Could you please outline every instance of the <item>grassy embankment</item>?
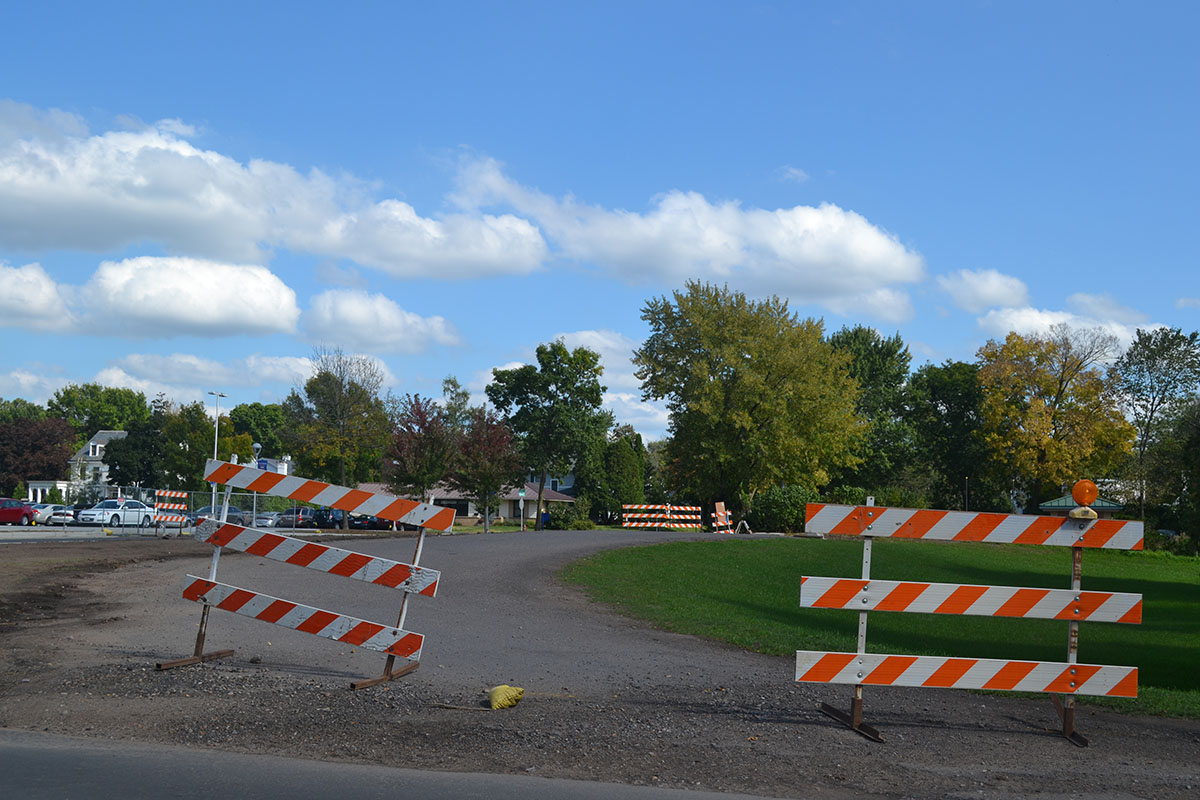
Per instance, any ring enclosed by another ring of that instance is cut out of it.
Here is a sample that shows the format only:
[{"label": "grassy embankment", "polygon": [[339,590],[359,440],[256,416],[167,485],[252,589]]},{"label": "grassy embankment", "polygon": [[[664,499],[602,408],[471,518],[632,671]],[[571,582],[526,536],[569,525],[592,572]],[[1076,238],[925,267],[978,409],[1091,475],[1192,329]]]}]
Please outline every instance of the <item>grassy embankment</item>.
[{"label": "grassy embankment", "polygon": [[[854,651],[856,644],[857,612],[799,608],[800,575],[859,577],[863,544],[855,540],[784,539],[673,543],[603,552],[565,568],[563,578],[583,586],[593,598],[668,630],[726,641],[762,653],[787,656],[797,650]],[[1081,702],[1137,713],[1200,718],[1200,559],[1156,553],[1085,550],[1082,589],[1139,593],[1144,597],[1143,624],[1081,623],[1079,662],[1138,666],[1140,687],[1137,700],[1081,697]],[[876,612],[870,615],[868,643],[869,652],[1066,661],[1067,623],[1062,621]],[[1071,554],[1068,548],[876,540],[872,561],[872,578],[1054,588],[1070,587]]]}]

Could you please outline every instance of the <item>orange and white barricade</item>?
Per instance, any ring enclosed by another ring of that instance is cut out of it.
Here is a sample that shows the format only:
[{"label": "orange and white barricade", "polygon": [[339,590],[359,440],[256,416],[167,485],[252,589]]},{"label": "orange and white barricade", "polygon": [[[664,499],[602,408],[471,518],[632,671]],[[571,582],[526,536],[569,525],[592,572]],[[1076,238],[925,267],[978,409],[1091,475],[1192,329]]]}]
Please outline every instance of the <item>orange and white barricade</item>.
[{"label": "orange and white barricade", "polygon": [[[454,510],[399,498],[386,493],[372,493],[294,476],[285,476],[247,466],[212,460],[206,464],[205,481],[226,484],[225,507],[233,487],[325,505],[351,513],[361,513],[420,527],[412,563],[400,562],[224,522],[225,508],[221,510],[221,521],[209,519],[196,532],[215,547],[208,577],[190,576],[182,597],[204,605],[193,656],[158,664],[158,669],[169,669],[232,655],[232,649],[203,653],[209,609],[215,608],[303,632],[387,654],[387,661],[382,676],[351,683],[351,688],[359,689],[402,676],[419,667],[424,635],[405,630],[408,599],[413,594],[435,597],[441,573],[419,565],[426,529],[449,530],[454,522]],[[221,550],[227,549],[401,591],[399,618],[394,627],[314,607],[219,582],[216,574]],[[393,669],[397,657],[409,662],[402,669]]]},{"label": "orange and white barricade", "polygon": [[622,527],[633,528],[650,528],[662,530],[702,530],[701,508],[697,506],[677,506],[666,504],[628,504],[622,506]]},{"label": "orange and white barricade", "polygon": [[188,495],[187,491],[171,490],[157,490],[155,501],[155,525],[171,524],[182,526],[188,519],[181,513],[173,513],[187,510],[187,505],[185,501]]},{"label": "orange and white barricade", "polygon": [[[1089,506],[1096,498],[1095,484],[1081,480],[1072,492],[1079,506],[1067,517],[1052,517],[809,504],[806,509],[806,533],[862,536],[864,547],[861,579],[801,576],[800,607],[819,609],[853,609],[859,611],[858,649],[855,653],[811,651],[796,651],[796,681],[852,685],[856,688],[849,714],[823,703],[820,710],[867,737],[881,742],[879,732],[863,722],[863,685],[980,689],[1050,693],[1061,718],[1063,735],[1077,745],[1086,746],[1087,740],[1075,730],[1075,695],[1137,696],[1137,667],[1077,664],[1079,621],[1139,624],[1142,618],[1142,596],[1137,594],[1081,590],[1082,554],[1086,548],[1136,550],[1143,548],[1143,523],[1097,519]],[[1015,543],[1072,547],[1073,554],[1071,590],[870,579],[871,543],[877,537],[956,541]],[[1067,662],[1054,662],[866,653],[867,613],[874,611],[1067,620],[1069,629]]]},{"label": "orange and white barricade", "polygon": [[714,532],[728,534],[733,534],[733,526],[730,512],[726,510],[723,502],[716,502],[715,509],[712,513],[712,523]]}]

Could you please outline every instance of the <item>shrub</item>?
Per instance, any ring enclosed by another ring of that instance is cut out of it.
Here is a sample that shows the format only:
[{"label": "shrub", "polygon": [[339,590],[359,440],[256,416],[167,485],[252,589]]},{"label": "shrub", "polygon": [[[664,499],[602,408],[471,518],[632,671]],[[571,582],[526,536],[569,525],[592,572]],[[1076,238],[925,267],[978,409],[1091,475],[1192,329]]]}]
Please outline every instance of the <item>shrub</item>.
[{"label": "shrub", "polygon": [[754,531],[800,532],[804,529],[806,503],[817,501],[815,493],[802,486],[793,485],[773,487],[757,494],[754,499],[752,507],[747,516],[747,522]]}]

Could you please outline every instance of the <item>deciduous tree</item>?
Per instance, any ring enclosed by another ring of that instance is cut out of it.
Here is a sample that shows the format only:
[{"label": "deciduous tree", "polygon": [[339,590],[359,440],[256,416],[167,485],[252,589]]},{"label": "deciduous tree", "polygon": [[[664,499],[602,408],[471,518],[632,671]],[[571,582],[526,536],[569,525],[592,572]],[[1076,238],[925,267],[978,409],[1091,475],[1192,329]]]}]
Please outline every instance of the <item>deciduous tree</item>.
[{"label": "deciduous tree", "polygon": [[750,302],[743,293],[691,281],[683,292],[649,301],[642,313],[652,332],[633,358],[645,399],[667,399],[670,435],[664,456],[672,487],[689,498],[706,502],[722,500],[732,505],[770,486],[786,483],[815,488],[828,482],[831,470],[857,463],[854,449],[864,426],[854,412],[859,389],[848,373],[849,358],[823,340],[821,322],[797,317],[779,297]]},{"label": "deciduous tree", "polygon": [[430,398],[423,398],[419,395],[407,394],[395,401],[392,413],[392,437],[384,458],[383,473],[387,484],[394,491],[421,501],[427,501],[431,489],[448,477],[458,454],[458,433],[451,428],[444,408]]},{"label": "deciduous tree", "polygon": [[849,356],[849,374],[858,382],[859,394],[854,410],[870,425],[860,445],[858,466],[845,471],[837,478],[838,482],[867,487],[881,487],[900,482],[912,461],[912,433],[902,417],[902,393],[909,370],[911,356],[899,333],[885,339],[875,329],[862,325],[845,327],[828,337],[829,344],[836,350]]},{"label": "deciduous tree", "polygon": [[486,389],[487,395],[500,413],[508,416],[508,424],[518,437],[526,468],[539,475],[536,530],[544,529],[541,512],[545,486],[549,474],[561,475],[569,471],[574,460],[591,438],[611,427],[611,414],[600,409],[604,388],[599,382],[602,371],[597,352],[582,347],[570,350],[560,341],[538,345],[536,352],[537,366],[525,365],[514,369],[493,371],[493,381]]},{"label": "deciduous tree", "polygon": [[282,406],[278,403],[266,404],[255,402],[236,406],[228,413],[235,434],[247,434],[253,442],[262,444],[262,456],[278,459],[287,454],[283,443],[283,435],[287,424],[287,420]]},{"label": "deciduous tree", "polygon": [[983,392],[978,379],[979,365],[958,361],[948,361],[941,365],[926,364],[915,372],[906,385],[904,395],[904,418],[913,435],[915,459],[927,471],[928,481],[926,492],[934,508],[1005,511],[1009,508],[1005,488],[1000,482],[983,434]]},{"label": "deciduous tree", "polygon": [[1179,328],[1160,328],[1147,331],[1139,329],[1132,344],[1116,362],[1111,371],[1114,391],[1137,431],[1132,470],[1143,520],[1148,491],[1149,451],[1169,429],[1166,423],[1176,408],[1195,393],[1200,382],[1200,335],[1196,332],[1185,335]]},{"label": "deciduous tree", "polygon": [[458,451],[454,466],[449,475],[449,482],[484,513],[484,533],[490,532],[490,518],[498,503],[497,497],[507,490],[521,484],[525,474],[520,452],[510,429],[494,412],[482,406],[468,410],[465,430],[458,440]]},{"label": "deciduous tree", "polygon": [[68,461],[75,451],[74,443],[75,431],[65,420],[49,417],[44,419],[29,419],[0,423],[0,492],[11,493],[18,484],[30,480],[60,480],[66,477]]},{"label": "deciduous tree", "polygon": [[1035,513],[1045,487],[1056,493],[1067,483],[1083,477],[1106,478],[1118,467],[1119,459],[1130,452],[1135,430],[1123,417],[1100,366],[1115,353],[1116,338],[1098,329],[1076,329],[1056,324],[1045,336],[1010,333],[1002,344],[990,339],[978,352],[980,366],[979,379],[983,388],[984,441],[1015,484],[1026,486],[1029,511]]},{"label": "deciduous tree", "polygon": [[131,421],[149,419],[150,411],[144,394],[130,389],[107,387],[93,383],[68,385],[56,391],[47,404],[47,410],[50,415],[64,419],[73,426],[77,434],[77,442],[81,444],[100,430],[124,430]]},{"label": "deciduous tree", "polygon": [[305,383],[302,391],[293,390],[283,402],[287,433],[283,438],[284,446],[293,451],[305,474],[345,485],[372,478],[378,479],[381,461],[388,437],[388,419],[379,393],[384,377],[376,363],[365,357],[345,354],[341,349],[319,349],[314,354],[315,374]]}]

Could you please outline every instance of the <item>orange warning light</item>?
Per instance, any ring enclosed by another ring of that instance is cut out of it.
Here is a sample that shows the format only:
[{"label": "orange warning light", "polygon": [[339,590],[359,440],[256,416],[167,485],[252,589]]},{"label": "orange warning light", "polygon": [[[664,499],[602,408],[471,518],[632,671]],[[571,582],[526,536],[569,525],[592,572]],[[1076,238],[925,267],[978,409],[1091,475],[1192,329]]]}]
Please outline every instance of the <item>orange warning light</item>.
[{"label": "orange warning light", "polygon": [[1076,482],[1072,489],[1072,497],[1076,503],[1082,506],[1089,506],[1098,498],[1098,491],[1096,485],[1090,480],[1085,479]]}]

